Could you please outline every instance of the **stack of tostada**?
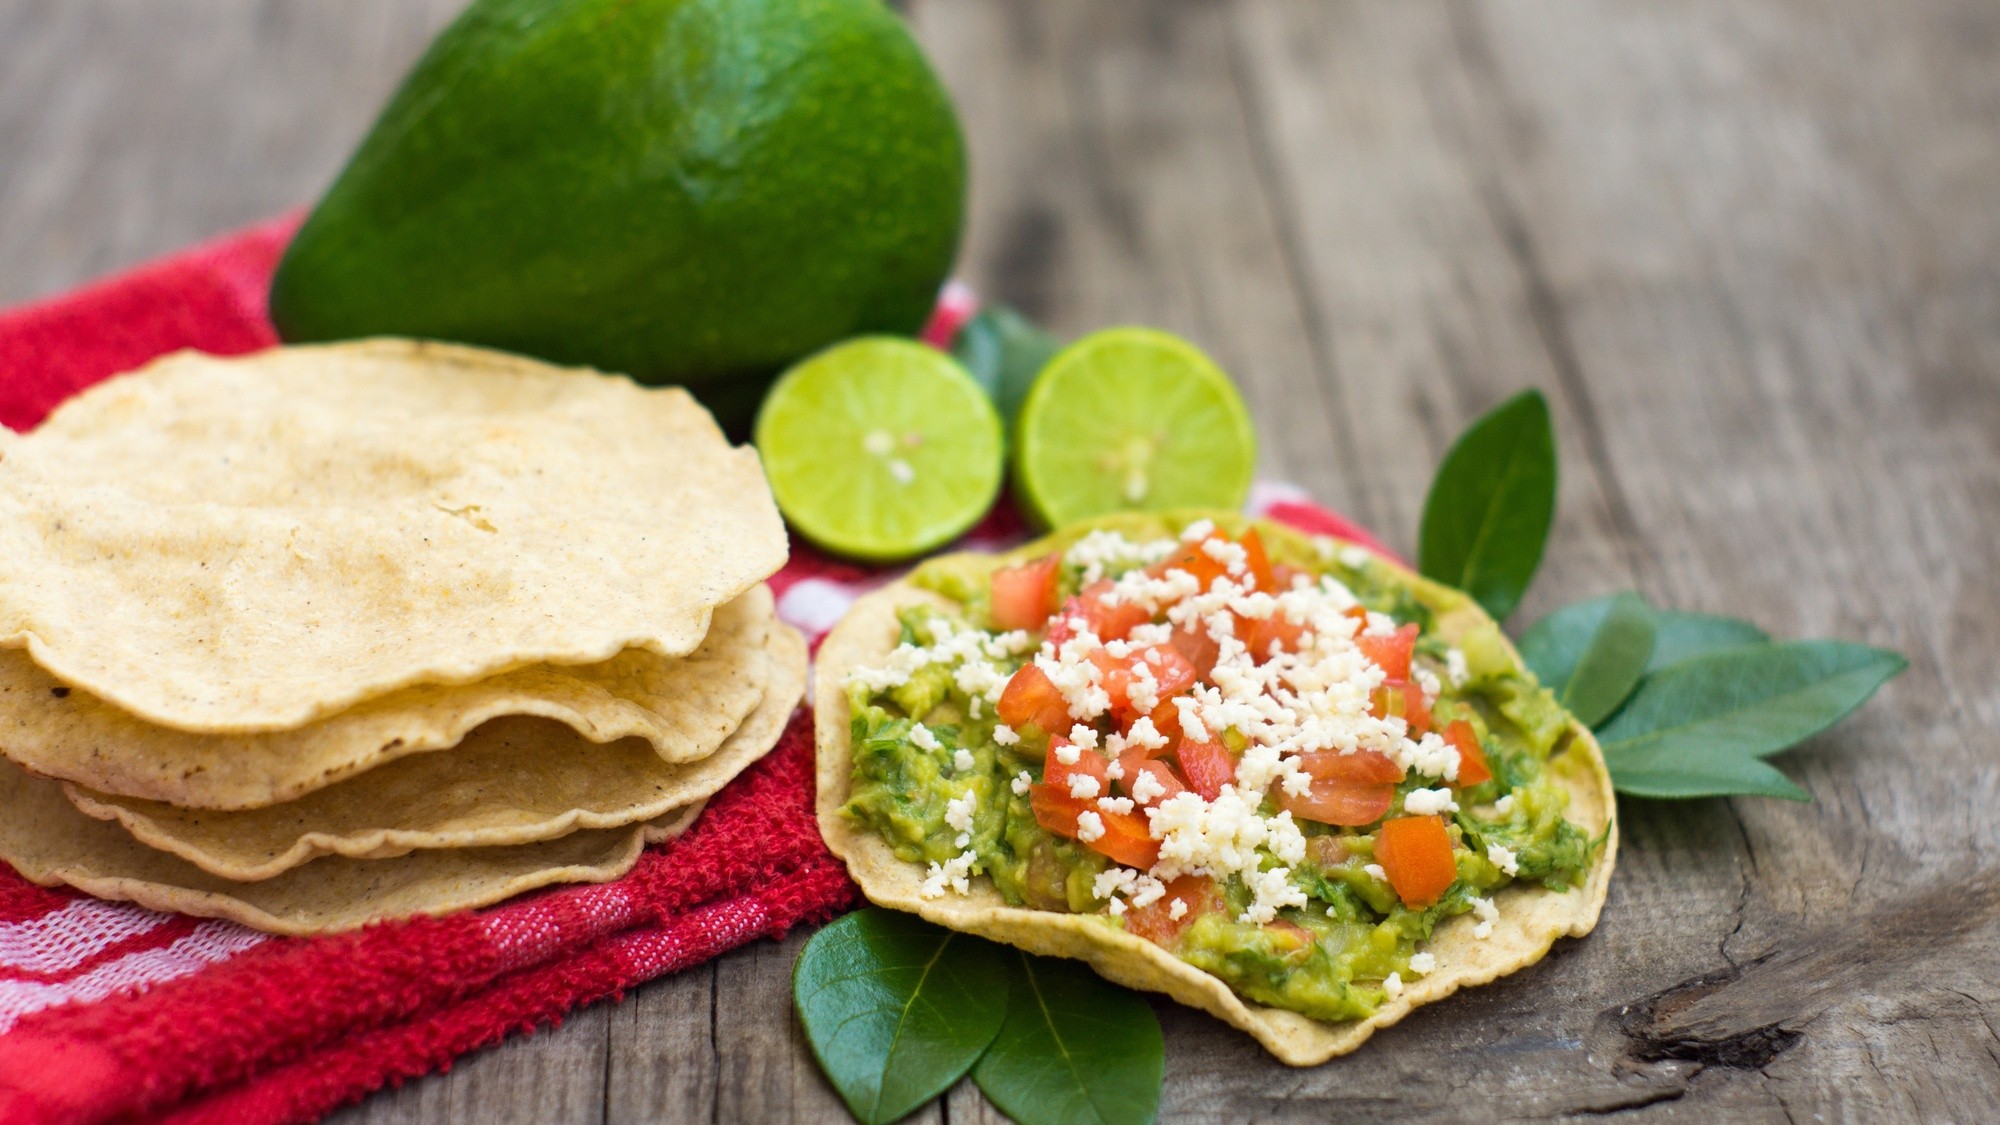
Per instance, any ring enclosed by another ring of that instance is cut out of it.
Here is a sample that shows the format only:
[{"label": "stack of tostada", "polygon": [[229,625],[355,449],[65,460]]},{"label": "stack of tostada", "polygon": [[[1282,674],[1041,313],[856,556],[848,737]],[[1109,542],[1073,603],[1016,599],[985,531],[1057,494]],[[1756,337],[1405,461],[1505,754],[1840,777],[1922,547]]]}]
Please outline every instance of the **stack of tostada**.
[{"label": "stack of tostada", "polygon": [[33,881],[290,934],[335,931],[397,917],[470,909],[549,883],[612,880],[633,867],[644,845],[684,831],[706,799],[773,747],[805,689],[805,643],[776,617],[765,580],[785,562],[788,541],[753,450],[731,447],[706,411],[683,392],[463,347],[378,339],[337,346],[282,348],[231,360],[183,352],[79,394],[26,436],[0,432],[0,857]]}]

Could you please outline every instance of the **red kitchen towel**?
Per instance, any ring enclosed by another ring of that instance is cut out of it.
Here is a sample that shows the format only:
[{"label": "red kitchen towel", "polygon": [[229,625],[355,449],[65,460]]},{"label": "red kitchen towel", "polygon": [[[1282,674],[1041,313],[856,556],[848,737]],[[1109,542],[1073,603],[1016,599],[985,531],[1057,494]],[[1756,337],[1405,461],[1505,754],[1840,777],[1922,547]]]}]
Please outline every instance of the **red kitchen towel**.
[{"label": "red kitchen towel", "polygon": [[[449,1066],[456,1056],[560,1019],[563,1013],[797,925],[820,922],[858,901],[842,865],[823,847],[814,822],[810,713],[801,708],[773,753],[716,796],[687,835],[646,853],[632,873],[610,884],[552,889],[478,912],[375,926],[350,934],[304,939],[270,937],[227,922],[167,914],[32,885],[0,863],[0,1122],[33,1125],[122,1119],[228,1123],[309,1122],[376,1089]],[[61,296],[0,315],[0,423],[23,430],[85,386],[178,348],[237,355],[277,343],[264,312],[265,285],[296,219],[284,217]],[[816,641],[860,594],[892,576],[839,563],[796,544],[792,559],[772,581],[781,615]],[[1283,485],[1259,484],[1252,509],[1308,530],[1380,546],[1368,534]],[[1017,542],[1026,531],[1005,504],[966,539],[978,547]],[[973,308],[967,290],[948,289],[926,338],[947,339]]]}]

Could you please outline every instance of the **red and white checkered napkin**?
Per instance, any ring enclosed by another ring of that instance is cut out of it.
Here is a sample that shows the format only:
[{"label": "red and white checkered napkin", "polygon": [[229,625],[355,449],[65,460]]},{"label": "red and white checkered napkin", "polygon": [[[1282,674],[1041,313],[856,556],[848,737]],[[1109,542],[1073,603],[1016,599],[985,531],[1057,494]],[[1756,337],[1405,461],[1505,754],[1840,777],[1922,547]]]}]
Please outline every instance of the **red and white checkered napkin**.
[{"label": "red and white checkered napkin", "polygon": [[[270,937],[227,922],[167,914],[32,885],[0,863],[0,1122],[28,1125],[125,1119],[228,1123],[311,1121],[380,1087],[447,1066],[458,1055],[559,1018],[566,1012],[800,923],[823,920],[858,901],[842,865],[824,848],[813,819],[811,714],[801,708],[773,753],[716,796],[687,835],[646,853],[632,874],[610,884],[552,889],[475,913],[381,925],[350,934],[304,939]],[[40,304],[0,315],[0,421],[18,430],[32,426],[62,399],[100,379],[181,347],[235,355],[278,342],[263,313],[265,284],[295,220],[282,218]],[[780,614],[816,642],[858,596],[895,575],[838,563],[796,544],[791,562],[772,581]],[[1252,509],[1300,527],[1376,545],[1366,532],[1317,507],[1286,485],[1259,485]],[[965,542],[992,548],[1019,542],[1027,532],[1005,502]],[[948,291],[928,335],[946,341],[975,304],[962,286]]]}]

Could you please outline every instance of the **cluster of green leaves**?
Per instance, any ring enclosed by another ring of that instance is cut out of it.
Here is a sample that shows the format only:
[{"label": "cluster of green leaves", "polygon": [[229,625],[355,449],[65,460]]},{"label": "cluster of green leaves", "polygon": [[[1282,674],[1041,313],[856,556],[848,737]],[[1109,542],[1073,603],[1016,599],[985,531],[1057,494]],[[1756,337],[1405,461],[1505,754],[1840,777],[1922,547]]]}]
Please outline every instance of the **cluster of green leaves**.
[{"label": "cluster of green leaves", "polygon": [[1156,1116],[1163,1073],[1163,1040],[1157,1020],[1143,999],[1104,981],[1079,962],[1037,957],[934,925],[912,915],[870,907],[842,918],[813,936],[794,969],[794,1001],[816,1058],[856,1118],[867,1125],[898,1121],[949,1089],[967,1072],[992,1104],[1020,1125],[1144,1125]]},{"label": "cluster of green leaves", "polygon": [[[1536,624],[1521,638],[1522,655],[1533,672],[1579,720],[1596,730],[1618,791],[1638,796],[1682,798],[1745,794],[1809,800],[1806,792],[1765,761],[1840,721],[1908,665],[1898,653],[1841,641],[1775,642],[1757,625],[1730,618],[1652,608],[1639,594],[1628,592],[1567,605]],[[1464,590],[1501,621],[1517,606],[1540,564],[1556,505],[1557,461],[1549,410],[1541,393],[1530,389],[1508,400],[1474,423],[1448,451],[1427,498],[1420,535],[1419,568],[1427,576]]]}]

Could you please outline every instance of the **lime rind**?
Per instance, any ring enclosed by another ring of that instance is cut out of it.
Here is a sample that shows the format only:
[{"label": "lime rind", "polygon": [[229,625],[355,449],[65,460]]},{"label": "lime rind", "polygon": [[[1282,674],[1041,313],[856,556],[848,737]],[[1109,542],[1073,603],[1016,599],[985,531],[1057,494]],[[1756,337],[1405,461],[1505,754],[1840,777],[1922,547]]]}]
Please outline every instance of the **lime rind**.
[{"label": "lime rind", "polygon": [[1149,328],[1125,327],[1102,330],[1069,345],[1049,362],[1029,392],[1016,425],[1013,472],[1017,495],[1033,520],[1051,527],[1123,510],[1161,511],[1184,507],[1240,508],[1247,498],[1256,467],[1256,434],[1247,409],[1228,375],[1199,349],[1171,334]]},{"label": "lime rind", "polygon": [[933,550],[962,535],[990,509],[1004,476],[1003,428],[994,404],[956,360],[926,345],[896,337],[862,337],[822,351],[794,366],[777,381],[758,416],[755,437],[776,502],[796,532],[835,554],[872,562],[898,561]]}]

